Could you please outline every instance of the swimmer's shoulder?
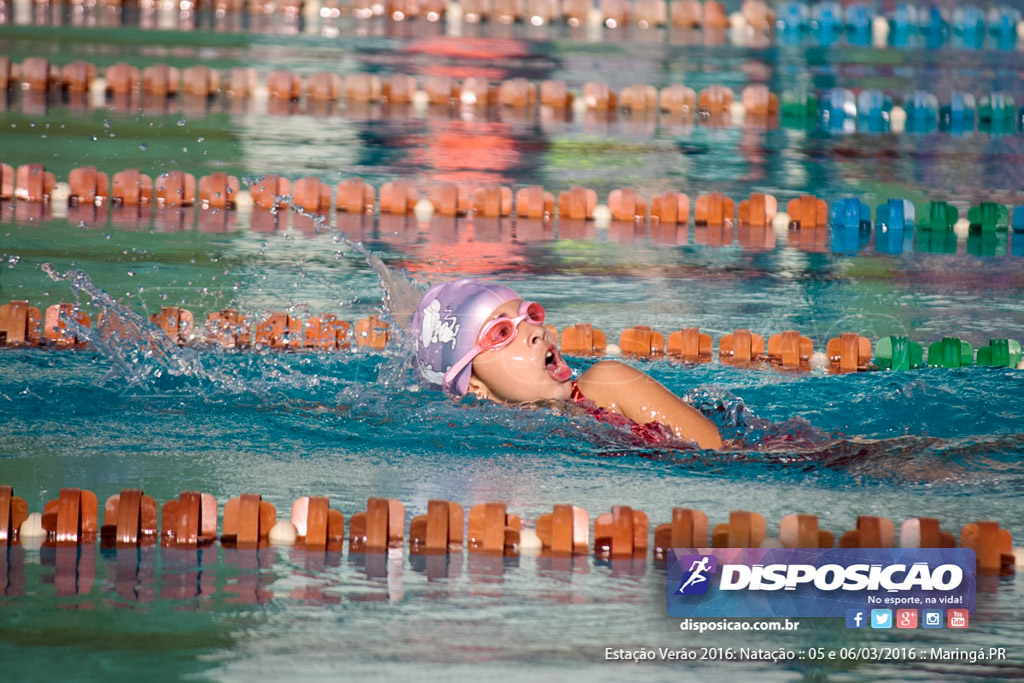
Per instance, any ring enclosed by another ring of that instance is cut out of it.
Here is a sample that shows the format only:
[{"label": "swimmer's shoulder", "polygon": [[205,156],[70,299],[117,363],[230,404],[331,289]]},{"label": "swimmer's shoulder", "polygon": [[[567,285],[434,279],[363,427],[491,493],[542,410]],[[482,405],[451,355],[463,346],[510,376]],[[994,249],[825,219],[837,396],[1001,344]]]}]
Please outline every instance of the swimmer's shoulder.
[{"label": "swimmer's shoulder", "polygon": [[646,374],[635,368],[619,361],[611,360],[605,360],[596,363],[583,372],[576,381],[577,388],[582,395],[601,406],[609,407],[618,403],[616,393],[621,391],[638,380],[647,378]]}]

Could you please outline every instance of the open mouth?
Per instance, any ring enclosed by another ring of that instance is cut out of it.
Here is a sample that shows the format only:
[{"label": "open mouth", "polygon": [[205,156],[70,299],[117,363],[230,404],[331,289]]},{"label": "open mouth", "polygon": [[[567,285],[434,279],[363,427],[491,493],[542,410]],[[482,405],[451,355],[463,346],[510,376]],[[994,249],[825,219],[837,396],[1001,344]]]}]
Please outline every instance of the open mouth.
[{"label": "open mouth", "polygon": [[548,374],[557,381],[562,382],[568,381],[571,377],[571,369],[564,360],[556,347],[552,346],[547,351],[545,357],[545,368]]}]

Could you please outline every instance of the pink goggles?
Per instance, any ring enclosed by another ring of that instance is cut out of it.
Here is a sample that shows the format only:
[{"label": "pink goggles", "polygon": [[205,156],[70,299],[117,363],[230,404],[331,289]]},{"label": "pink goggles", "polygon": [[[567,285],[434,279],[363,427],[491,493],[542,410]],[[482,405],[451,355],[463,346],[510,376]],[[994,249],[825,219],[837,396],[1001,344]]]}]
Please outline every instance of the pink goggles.
[{"label": "pink goggles", "polygon": [[519,324],[525,320],[536,325],[541,325],[545,318],[545,312],[540,303],[523,301],[520,307],[518,316],[513,318],[505,317],[499,317],[486,322],[481,328],[476,345],[445,372],[443,378],[443,389],[448,391],[460,372],[478,355],[487,351],[496,350],[506,347],[516,338]]}]

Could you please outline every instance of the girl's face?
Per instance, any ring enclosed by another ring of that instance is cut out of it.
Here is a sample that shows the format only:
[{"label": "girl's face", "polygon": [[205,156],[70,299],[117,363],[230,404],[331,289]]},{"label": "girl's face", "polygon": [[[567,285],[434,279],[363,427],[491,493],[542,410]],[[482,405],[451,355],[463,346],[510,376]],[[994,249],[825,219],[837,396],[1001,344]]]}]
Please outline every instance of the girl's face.
[{"label": "girl's face", "polygon": [[[560,354],[554,335],[543,326],[524,320],[518,323],[516,336],[507,346],[483,352],[474,358],[468,391],[481,397],[505,403],[524,403],[545,400],[569,400],[571,393],[571,370]],[[501,317],[514,318],[519,314],[522,299],[515,299],[504,303],[493,311],[488,321]]]}]

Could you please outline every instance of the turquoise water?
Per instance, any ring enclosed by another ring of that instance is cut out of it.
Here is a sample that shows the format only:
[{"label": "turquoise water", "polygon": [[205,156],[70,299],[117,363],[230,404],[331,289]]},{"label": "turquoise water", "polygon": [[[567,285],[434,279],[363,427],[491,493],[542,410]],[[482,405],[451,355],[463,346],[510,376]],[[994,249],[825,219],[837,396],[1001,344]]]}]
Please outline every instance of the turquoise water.
[{"label": "turquoise water", "polygon": [[[620,503],[637,507],[659,524],[680,504],[704,510],[716,524],[732,509],[756,509],[773,524],[792,511],[819,514],[823,528],[841,534],[862,514],[939,517],[950,532],[979,519],[997,519],[1019,539],[1024,502],[1024,374],[1015,370],[974,368],[835,376],[653,361],[636,364],[712,416],[737,446],[721,453],[652,448],[585,416],[453,401],[416,389],[402,349],[331,354],[186,350],[166,358],[146,358],[124,344],[107,350],[0,352],[0,479],[37,510],[68,484],[93,489],[102,499],[132,485],[163,501],[195,488],[225,500],[243,492],[258,491],[284,515],[299,495],[325,495],[349,518],[371,495],[398,498],[410,515],[424,513],[428,499],[503,500],[528,523],[557,503],[581,504],[594,516]],[[199,553],[99,551],[81,557],[78,595],[67,595],[66,558],[46,550],[12,549],[6,594],[0,597],[0,654],[13,680],[108,679],[120,675],[209,680],[364,677],[389,680],[453,678],[620,680],[624,677],[854,681],[1012,679],[1024,671],[1022,584],[1012,577],[983,582],[969,630],[880,634],[846,630],[838,620],[807,621],[796,633],[692,634],[664,615],[664,570],[649,560],[605,563],[585,556],[564,564],[547,558],[312,556],[288,549],[241,553],[214,546]],[[59,176],[88,163],[110,172],[135,165],[150,173],[177,166],[195,173],[317,175],[332,183],[356,173],[377,184],[400,176],[426,180],[472,177],[558,190],[583,182],[603,194],[616,186],[733,194],[772,190],[784,200],[809,189],[831,200],[851,193],[873,206],[893,197],[1020,203],[1020,135],[831,135],[812,126],[766,130],[578,121],[555,123],[408,113],[381,121],[339,110],[326,117],[235,113],[218,101],[213,112],[77,111],[56,100],[41,114],[13,94],[1,121],[5,163],[43,161]],[[692,227],[669,240],[654,232],[557,225],[544,232],[522,222],[342,219],[340,228],[419,283],[463,275],[493,277],[544,303],[556,327],[589,320],[610,334],[641,322],[665,331],[694,324],[715,337],[744,326],[766,335],[795,327],[821,347],[844,330],[876,338],[898,333],[926,343],[954,333],[979,346],[993,336],[1024,337],[1024,265],[1011,234],[986,245],[960,239],[952,253],[931,253],[918,233],[897,253],[884,253],[873,233],[856,253],[802,243],[783,230],[770,247],[754,248],[737,237],[722,246]],[[494,65],[469,57],[432,58],[409,48],[414,38],[256,36],[2,26],[0,49],[16,58],[44,53],[61,64],[83,54],[98,62],[247,64],[420,74],[436,67],[582,82],[598,75],[619,88],[632,82],[745,85],[910,89],[955,86],[978,92],[1019,87],[1017,56],[998,52],[709,48],[625,41],[603,46],[535,39],[514,46],[526,55]],[[214,233],[158,218],[130,228],[107,218],[30,220],[4,206],[0,226],[0,299],[25,298],[41,306],[75,297],[69,283],[50,280],[40,266],[81,270],[118,302],[139,313],[181,304],[202,315],[232,304],[253,315],[287,309],[302,317],[330,310],[351,321],[379,309],[382,294],[364,256],[344,241],[299,224],[264,233],[243,213],[230,231]],[[883,644],[946,647],[1007,646],[1009,661],[974,663],[840,661],[831,663],[705,662],[687,665],[605,663],[605,647],[848,647]],[[436,142],[442,133],[486,142],[485,152],[454,157]]]}]

